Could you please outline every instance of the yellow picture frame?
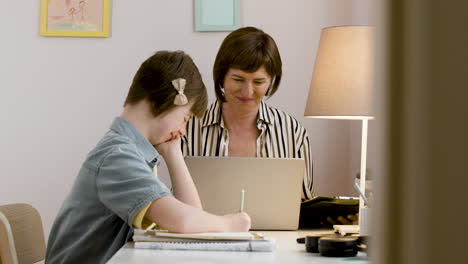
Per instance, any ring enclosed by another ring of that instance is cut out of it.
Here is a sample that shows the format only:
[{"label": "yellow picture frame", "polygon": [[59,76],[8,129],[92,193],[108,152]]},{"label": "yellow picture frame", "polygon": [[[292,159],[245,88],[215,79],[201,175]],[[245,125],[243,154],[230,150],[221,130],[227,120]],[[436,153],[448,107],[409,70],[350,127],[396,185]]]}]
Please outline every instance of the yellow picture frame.
[{"label": "yellow picture frame", "polygon": [[86,0],[41,0],[40,36],[71,37],[108,37],[110,33],[110,0],[93,1],[93,2]]}]

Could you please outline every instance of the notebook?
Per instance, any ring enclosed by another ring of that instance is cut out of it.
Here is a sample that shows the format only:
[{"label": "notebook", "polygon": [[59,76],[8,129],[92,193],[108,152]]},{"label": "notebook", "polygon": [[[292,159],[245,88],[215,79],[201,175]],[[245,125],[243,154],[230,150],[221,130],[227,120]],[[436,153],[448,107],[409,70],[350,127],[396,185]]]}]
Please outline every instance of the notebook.
[{"label": "notebook", "polygon": [[265,238],[262,234],[251,232],[221,233],[204,233],[186,234],[155,231],[151,230],[145,231],[136,229],[134,233],[133,238],[134,244],[134,248],[165,250],[191,250],[214,251],[253,251],[270,252],[275,250],[276,244],[274,240]]},{"label": "notebook", "polygon": [[165,241],[169,239],[192,240],[250,240],[258,238],[263,238],[263,235],[257,233],[251,232],[227,232],[205,233],[175,233],[164,231],[148,230],[143,233],[135,233],[138,235],[143,235],[153,239],[153,241]]},{"label": "notebook", "polygon": [[185,160],[200,196],[204,210],[214,214],[221,215],[238,212],[240,211],[241,190],[245,189],[244,211],[248,213],[252,220],[252,230],[296,230],[298,227],[302,188],[302,184],[304,175],[305,163],[303,159],[256,158],[238,157],[186,157]]}]

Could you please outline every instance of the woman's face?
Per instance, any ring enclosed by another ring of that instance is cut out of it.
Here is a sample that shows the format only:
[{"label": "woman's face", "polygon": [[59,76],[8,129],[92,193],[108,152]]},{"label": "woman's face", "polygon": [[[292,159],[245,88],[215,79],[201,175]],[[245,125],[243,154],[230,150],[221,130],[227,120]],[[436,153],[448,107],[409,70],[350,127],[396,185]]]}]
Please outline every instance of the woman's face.
[{"label": "woman's face", "polygon": [[264,97],[271,83],[272,79],[265,70],[264,66],[261,66],[257,71],[250,73],[238,69],[230,68],[228,71],[224,79],[224,90],[226,102],[231,105],[247,109],[252,108],[252,110],[256,110]]}]

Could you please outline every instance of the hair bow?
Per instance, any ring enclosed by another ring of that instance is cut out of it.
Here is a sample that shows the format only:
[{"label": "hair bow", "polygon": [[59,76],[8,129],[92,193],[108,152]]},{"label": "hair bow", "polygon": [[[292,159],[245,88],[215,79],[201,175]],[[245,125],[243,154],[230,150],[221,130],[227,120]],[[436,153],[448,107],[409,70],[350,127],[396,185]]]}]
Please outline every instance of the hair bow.
[{"label": "hair bow", "polygon": [[177,91],[179,93],[175,96],[174,100],[174,104],[177,105],[184,105],[188,103],[188,100],[185,94],[184,93],[185,86],[186,84],[186,80],[182,78],[179,78],[172,81],[172,84]]}]

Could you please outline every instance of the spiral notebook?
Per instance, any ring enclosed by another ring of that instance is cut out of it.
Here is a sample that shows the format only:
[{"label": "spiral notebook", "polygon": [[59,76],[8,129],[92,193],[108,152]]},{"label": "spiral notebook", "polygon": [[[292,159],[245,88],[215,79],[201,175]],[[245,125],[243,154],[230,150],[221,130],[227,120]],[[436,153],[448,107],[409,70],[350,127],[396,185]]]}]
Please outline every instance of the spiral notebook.
[{"label": "spiral notebook", "polygon": [[134,248],[166,250],[191,250],[214,251],[248,251],[271,252],[275,250],[275,241],[271,239],[268,239],[259,233],[251,232],[221,233],[205,233],[185,234],[155,231],[151,230],[147,231],[139,230],[135,230],[133,238],[134,242]]}]

